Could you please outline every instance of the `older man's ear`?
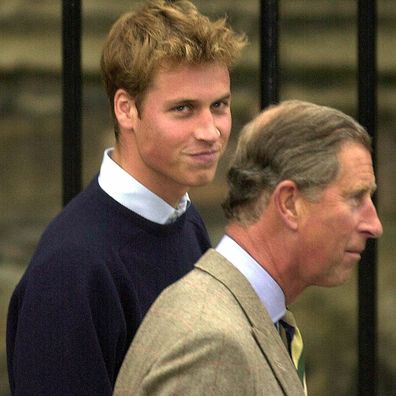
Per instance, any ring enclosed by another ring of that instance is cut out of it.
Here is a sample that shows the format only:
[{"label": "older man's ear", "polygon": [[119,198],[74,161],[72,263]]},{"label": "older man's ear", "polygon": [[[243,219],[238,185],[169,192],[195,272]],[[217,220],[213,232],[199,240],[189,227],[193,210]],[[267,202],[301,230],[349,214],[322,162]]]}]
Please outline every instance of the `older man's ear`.
[{"label": "older man's ear", "polygon": [[273,193],[272,198],[277,211],[280,218],[286,226],[292,230],[298,230],[298,219],[300,214],[302,210],[302,196],[300,191],[296,183],[290,180],[284,180],[277,185]]}]

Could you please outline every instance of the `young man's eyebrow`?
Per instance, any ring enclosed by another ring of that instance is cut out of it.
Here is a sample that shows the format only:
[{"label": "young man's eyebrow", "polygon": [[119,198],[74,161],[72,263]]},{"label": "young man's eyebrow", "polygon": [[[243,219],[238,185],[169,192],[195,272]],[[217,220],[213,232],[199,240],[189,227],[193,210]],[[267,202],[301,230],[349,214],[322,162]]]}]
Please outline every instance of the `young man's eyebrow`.
[{"label": "young man's eyebrow", "polygon": [[[169,105],[175,105],[183,103],[188,104],[192,104],[199,103],[200,101],[200,99],[194,99],[186,97],[182,97],[180,98],[170,99],[168,102]],[[215,99],[211,102],[213,103],[226,100],[230,100],[231,98],[231,93],[228,93],[220,97]]]}]

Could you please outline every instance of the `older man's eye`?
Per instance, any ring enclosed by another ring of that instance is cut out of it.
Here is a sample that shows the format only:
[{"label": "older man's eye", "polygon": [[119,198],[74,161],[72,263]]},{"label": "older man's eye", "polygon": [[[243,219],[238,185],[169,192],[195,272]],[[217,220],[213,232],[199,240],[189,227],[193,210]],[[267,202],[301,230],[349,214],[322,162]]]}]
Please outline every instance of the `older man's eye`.
[{"label": "older man's eye", "polygon": [[366,196],[369,197],[369,196],[370,195],[365,192],[359,192],[353,195],[352,194],[351,200],[354,206],[360,206],[364,200]]}]

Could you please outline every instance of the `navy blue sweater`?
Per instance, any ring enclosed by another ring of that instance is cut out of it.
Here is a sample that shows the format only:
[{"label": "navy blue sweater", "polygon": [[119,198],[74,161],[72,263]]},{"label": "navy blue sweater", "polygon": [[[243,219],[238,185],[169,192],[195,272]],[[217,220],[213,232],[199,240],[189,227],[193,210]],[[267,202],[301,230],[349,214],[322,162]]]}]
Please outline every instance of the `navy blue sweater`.
[{"label": "navy blue sweater", "polygon": [[105,193],[99,186],[96,177],[52,222],[43,235],[30,264],[15,290],[10,303],[7,328],[7,349],[10,386],[13,395],[111,395],[117,374],[129,345],[145,313],[162,290],[192,269],[193,265],[210,246],[208,235],[202,220],[192,204],[174,224],[162,225],[151,222],[122,206]]}]

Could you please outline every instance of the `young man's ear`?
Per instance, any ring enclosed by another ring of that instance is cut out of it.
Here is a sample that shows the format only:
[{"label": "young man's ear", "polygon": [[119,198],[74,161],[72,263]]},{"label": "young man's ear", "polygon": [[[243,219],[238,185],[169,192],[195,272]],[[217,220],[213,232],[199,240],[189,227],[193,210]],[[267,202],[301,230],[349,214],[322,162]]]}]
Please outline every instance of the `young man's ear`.
[{"label": "young man's ear", "polygon": [[118,123],[120,130],[126,130],[130,131],[134,129],[136,120],[138,114],[136,106],[135,101],[124,89],[118,89],[114,96],[114,110]]},{"label": "young man's ear", "polygon": [[273,194],[275,206],[282,221],[290,228],[294,230],[298,229],[299,201],[301,195],[297,186],[296,183],[290,180],[284,180],[278,184]]}]

